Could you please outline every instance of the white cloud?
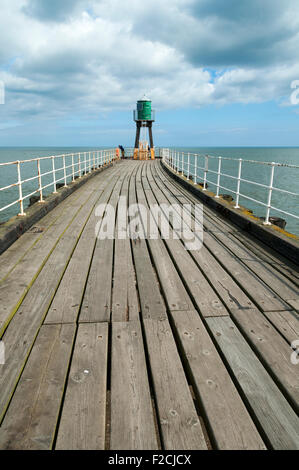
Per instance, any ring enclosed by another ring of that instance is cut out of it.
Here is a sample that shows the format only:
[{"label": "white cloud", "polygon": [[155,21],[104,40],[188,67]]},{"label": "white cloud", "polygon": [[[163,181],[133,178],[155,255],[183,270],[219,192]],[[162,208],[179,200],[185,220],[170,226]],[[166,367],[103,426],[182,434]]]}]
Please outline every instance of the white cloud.
[{"label": "white cloud", "polygon": [[0,69],[0,80],[5,81],[6,93],[5,117],[12,120],[23,114],[26,118],[47,117],[60,117],[74,113],[91,116],[103,111],[130,109],[144,92],[150,95],[157,109],[204,106],[211,103],[222,104],[236,102],[258,102],[288,97],[291,80],[299,78],[298,44],[299,4],[292,0],[265,2],[263,9],[256,0],[246,7],[235,0],[220,2],[201,0],[146,0],[142,1],[132,0],[125,2],[118,0],[80,0],[73,2],[48,2],[40,0],[2,0],[0,43],[0,58],[3,65]]}]

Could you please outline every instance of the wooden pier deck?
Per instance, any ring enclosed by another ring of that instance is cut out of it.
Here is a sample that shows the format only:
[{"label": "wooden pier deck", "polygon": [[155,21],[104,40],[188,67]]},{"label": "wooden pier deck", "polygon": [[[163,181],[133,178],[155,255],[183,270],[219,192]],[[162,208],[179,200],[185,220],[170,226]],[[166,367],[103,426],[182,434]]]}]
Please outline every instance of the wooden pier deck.
[{"label": "wooden pier deck", "polygon": [[122,216],[118,206],[125,195],[128,204],[141,203],[149,210],[152,204],[174,203],[179,205],[196,201],[195,197],[167,175],[158,161],[146,162],[123,161],[97,175],[68,197],[0,256],[0,336],[5,345],[5,364],[0,366],[0,449],[266,449],[299,449],[298,403],[299,391],[298,366],[291,362],[291,342],[299,338],[298,305],[298,270],[294,264],[245,233],[208,208],[204,208],[204,244],[201,250],[187,251],[181,239],[95,239],[95,228],[100,219],[94,211],[99,204],[115,207],[117,218]]}]

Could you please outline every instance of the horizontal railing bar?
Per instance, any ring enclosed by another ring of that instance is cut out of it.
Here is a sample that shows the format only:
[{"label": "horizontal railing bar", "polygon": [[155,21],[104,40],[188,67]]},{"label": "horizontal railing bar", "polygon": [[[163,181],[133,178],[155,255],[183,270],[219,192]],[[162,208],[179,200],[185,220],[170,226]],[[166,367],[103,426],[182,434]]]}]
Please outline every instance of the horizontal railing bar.
[{"label": "horizontal railing bar", "polygon": [[281,209],[279,209],[273,206],[271,206],[271,209],[278,211],[291,217],[295,218],[299,220],[299,216],[297,216]]},{"label": "horizontal railing bar", "polygon": [[[261,183],[256,182],[242,178],[240,178],[240,181],[243,182],[254,185],[262,187],[269,190],[269,186]],[[210,170],[206,170],[207,173],[212,173],[217,175],[220,174],[222,176],[236,180],[238,180],[238,177],[226,174],[221,172],[219,173],[216,171],[212,170],[208,169]],[[272,187],[272,190],[281,192],[298,197],[299,193],[295,193],[280,188]],[[197,166],[197,170],[198,169],[205,171],[205,168]],[[210,182],[211,184],[215,184],[216,187],[218,183],[214,183]],[[196,167],[196,166],[190,163],[190,166]],[[197,177],[200,175],[196,175]]]},{"label": "horizontal railing bar", "polygon": [[1,212],[11,207],[19,202],[19,200],[15,200],[15,201],[6,206],[2,208],[0,208],[0,212]]},{"label": "horizontal railing bar", "polygon": [[113,152],[116,150],[114,149],[106,149],[102,150],[97,150],[91,151],[81,152],[66,154],[62,154],[54,156],[36,157],[31,159],[15,161],[10,162],[0,163],[0,166],[15,165],[19,163],[27,163],[34,162],[39,160],[56,159],[56,158],[69,157],[83,155],[86,153],[87,155],[90,153],[92,157],[93,152],[94,153],[101,152]]},{"label": "horizontal railing bar", "polygon": [[[258,161],[245,159],[241,158],[242,162],[251,163],[270,166],[277,166],[281,167],[298,168],[299,170],[299,165],[295,165],[287,163],[274,162],[270,162]],[[216,156],[200,154],[190,153],[188,155],[197,157],[205,158],[205,157],[218,160],[220,156]],[[222,160],[227,160],[232,161],[239,162],[240,159],[238,159],[230,157],[222,157],[221,155]],[[184,153],[185,156],[189,153],[188,152],[182,152],[180,153]]]},{"label": "horizontal railing bar", "polygon": [[11,184],[5,187],[0,188],[0,191],[3,191],[9,189],[13,187],[18,186],[18,182]]},{"label": "horizontal railing bar", "polygon": [[29,198],[38,192],[39,192],[39,191],[38,187],[35,191],[25,196],[23,196],[22,200],[25,200]]}]

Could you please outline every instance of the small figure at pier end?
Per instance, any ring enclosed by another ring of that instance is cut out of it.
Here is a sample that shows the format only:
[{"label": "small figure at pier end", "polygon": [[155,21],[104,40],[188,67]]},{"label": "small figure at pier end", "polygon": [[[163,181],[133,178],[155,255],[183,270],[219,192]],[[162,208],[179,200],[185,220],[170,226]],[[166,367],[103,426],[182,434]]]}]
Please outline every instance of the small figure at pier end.
[{"label": "small figure at pier end", "polygon": [[119,145],[119,149],[121,150],[121,158],[124,159],[125,157],[125,150],[123,146],[121,145]]}]

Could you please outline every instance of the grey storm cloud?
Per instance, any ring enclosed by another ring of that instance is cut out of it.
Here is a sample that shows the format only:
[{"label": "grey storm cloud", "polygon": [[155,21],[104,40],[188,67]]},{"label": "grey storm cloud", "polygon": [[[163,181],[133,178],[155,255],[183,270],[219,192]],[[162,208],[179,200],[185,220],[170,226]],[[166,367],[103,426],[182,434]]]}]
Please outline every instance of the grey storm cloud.
[{"label": "grey storm cloud", "polygon": [[228,65],[232,66],[241,65],[254,65],[263,66],[280,61],[293,59],[289,49],[289,43],[293,40],[298,44],[298,21],[290,21],[299,13],[297,0],[252,0],[248,1],[228,0],[203,0],[194,3],[191,10],[201,25],[207,24],[209,32],[209,40],[204,44],[203,35],[199,35],[201,40],[190,46],[189,53],[190,59],[196,63],[212,65]]},{"label": "grey storm cloud", "polygon": [[170,10],[163,8],[159,10],[153,10],[149,13],[145,10],[144,17],[134,24],[134,31],[141,36],[146,36],[153,40],[160,40],[174,47],[182,53],[188,61],[196,66],[209,67],[262,66],[277,62],[292,61],[294,57],[294,49],[299,48],[299,2],[295,0],[242,0],[194,0],[180,3]]}]

